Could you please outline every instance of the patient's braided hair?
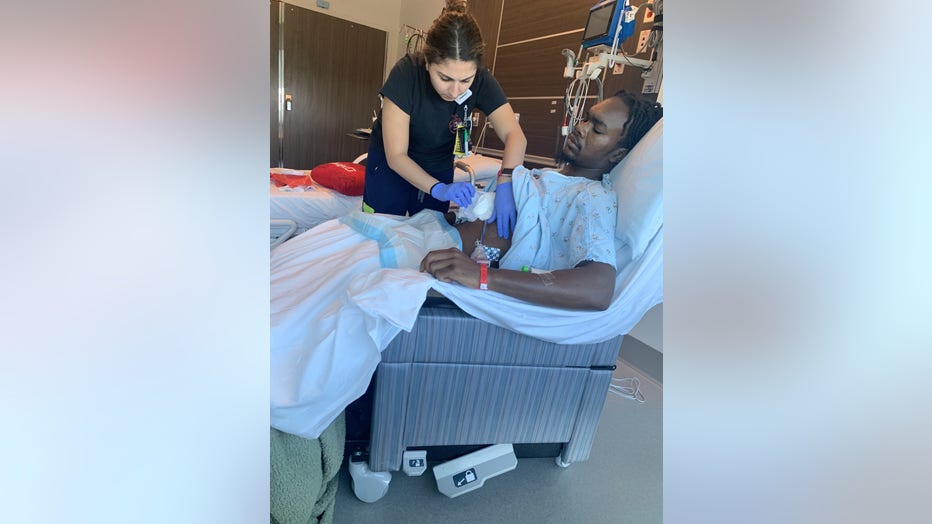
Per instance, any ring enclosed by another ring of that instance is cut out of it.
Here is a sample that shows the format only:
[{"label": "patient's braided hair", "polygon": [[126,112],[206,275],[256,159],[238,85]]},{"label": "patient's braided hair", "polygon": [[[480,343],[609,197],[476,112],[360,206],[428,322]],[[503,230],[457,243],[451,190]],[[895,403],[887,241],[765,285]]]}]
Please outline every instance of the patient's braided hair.
[{"label": "patient's braided hair", "polygon": [[467,13],[466,0],[446,0],[446,4],[440,16],[435,21],[427,33],[423,52],[428,63],[434,64],[449,59],[464,61],[475,61],[478,66],[482,66],[484,44],[479,26],[474,17]]},{"label": "patient's braided hair", "polygon": [[621,99],[629,109],[629,115],[622,131],[622,136],[618,145],[630,151],[639,141],[663,115],[663,109],[661,105],[634,94],[622,90],[612,95]]}]

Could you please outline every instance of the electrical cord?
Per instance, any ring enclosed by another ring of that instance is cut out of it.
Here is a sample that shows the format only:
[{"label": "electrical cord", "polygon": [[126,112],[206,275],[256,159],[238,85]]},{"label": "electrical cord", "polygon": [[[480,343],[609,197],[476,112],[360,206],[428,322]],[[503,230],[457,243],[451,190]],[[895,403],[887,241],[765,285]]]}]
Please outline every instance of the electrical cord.
[{"label": "electrical cord", "polygon": [[635,400],[642,404],[646,401],[639,388],[639,380],[636,376],[629,378],[613,378],[609,387],[609,392],[624,398]]},{"label": "electrical cord", "polygon": [[414,33],[407,36],[405,45],[406,47],[406,53],[415,53],[421,50],[425,42],[425,38],[422,32],[419,31]]}]

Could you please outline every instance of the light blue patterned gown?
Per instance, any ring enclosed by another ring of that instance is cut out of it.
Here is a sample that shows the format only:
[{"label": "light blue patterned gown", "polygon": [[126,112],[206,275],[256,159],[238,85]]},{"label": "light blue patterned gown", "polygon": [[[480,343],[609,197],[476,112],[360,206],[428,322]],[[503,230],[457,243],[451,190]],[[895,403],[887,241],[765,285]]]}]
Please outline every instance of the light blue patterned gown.
[{"label": "light blue patterned gown", "polygon": [[513,188],[518,208],[517,222],[512,238],[512,246],[499,264],[502,268],[519,270],[525,265],[544,270],[569,269],[586,260],[600,262],[615,266],[616,258],[614,235],[616,226],[617,198],[606,175],[599,181],[578,177],[570,177],[551,170],[515,170]]}]

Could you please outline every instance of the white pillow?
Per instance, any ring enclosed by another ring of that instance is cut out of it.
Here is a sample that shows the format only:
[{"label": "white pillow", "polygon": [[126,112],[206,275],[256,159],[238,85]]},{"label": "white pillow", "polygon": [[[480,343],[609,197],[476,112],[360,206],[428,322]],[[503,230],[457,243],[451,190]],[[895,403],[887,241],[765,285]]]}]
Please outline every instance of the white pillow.
[{"label": "white pillow", "polygon": [[616,236],[630,246],[633,258],[639,257],[662,224],[663,220],[662,213],[662,140],[663,118],[649,130],[635,146],[610,172],[611,182],[618,199],[618,208],[616,230]]}]

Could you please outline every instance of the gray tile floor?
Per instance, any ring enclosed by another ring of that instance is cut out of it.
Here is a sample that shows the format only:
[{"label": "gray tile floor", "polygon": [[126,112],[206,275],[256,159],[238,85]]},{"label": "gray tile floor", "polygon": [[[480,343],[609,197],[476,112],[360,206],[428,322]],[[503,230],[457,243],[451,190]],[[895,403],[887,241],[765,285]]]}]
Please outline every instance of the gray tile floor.
[{"label": "gray tile floor", "polygon": [[641,403],[611,394],[607,397],[589,461],[562,468],[556,466],[551,458],[520,458],[516,469],[488,480],[482,488],[451,499],[438,492],[430,467],[421,477],[409,477],[401,472],[394,473],[387,495],[375,503],[364,503],[354,496],[349,475],[345,464],[340,473],[340,483],[335,506],[335,524],[382,523],[439,523],[468,522],[488,524],[505,523],[624,523],[649,524],[662,522],[662,385],[620,359],[614,376],[618,378],[638,377],[646,403]]}]

